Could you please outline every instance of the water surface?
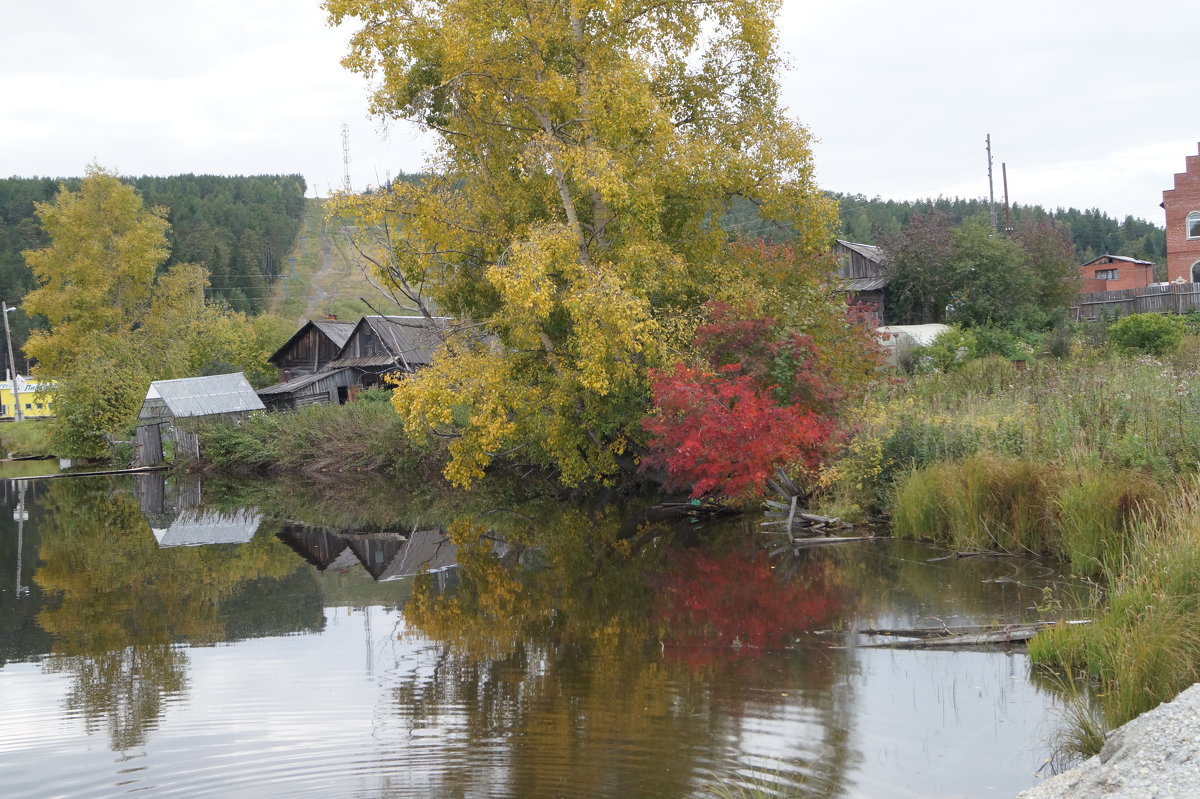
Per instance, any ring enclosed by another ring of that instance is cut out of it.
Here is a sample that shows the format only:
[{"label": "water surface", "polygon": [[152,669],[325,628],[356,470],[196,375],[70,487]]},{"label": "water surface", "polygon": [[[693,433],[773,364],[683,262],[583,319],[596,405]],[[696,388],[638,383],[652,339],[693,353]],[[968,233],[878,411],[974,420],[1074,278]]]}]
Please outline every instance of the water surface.
[{"label": "water surface", "polygon": [[930,561],[944,551],[887,540],[823,548],[795,560],[769,561],[753,547],[755,519],[675,532],[630,551],[638,508],[482,499],[475,507],[396,495],[386,486],[217,490],[184,481],[73,478],[5,486],[0,531],[0,775],[5,796],[236,796],[683,797],[708,795],[710,786],[770,783],[801,797],[1008,797],[1031,784],[1048,755],[1056,698],[1030,679],[1028,659],[1021,651],[953,652],[856,648],[862,628],[1006,622],[1039,618],[1079,599],[1045,562],[1007,558]]}]

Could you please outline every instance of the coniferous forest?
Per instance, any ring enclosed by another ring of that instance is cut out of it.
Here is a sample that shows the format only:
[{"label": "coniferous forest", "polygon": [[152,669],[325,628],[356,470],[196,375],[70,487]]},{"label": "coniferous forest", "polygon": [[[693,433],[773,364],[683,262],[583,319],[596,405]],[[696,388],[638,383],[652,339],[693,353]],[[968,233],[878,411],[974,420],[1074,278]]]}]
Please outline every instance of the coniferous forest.
[{"label": "coniferous forest", "polygon": [[[1039,205],[1013,205],[1010,218],[1014,225],[1025,219],[1050,218],[1069,229],[1078,261],[1082,263],[1104,254],[1122,255],[1164,264],[1166,254],[1165,230],[1160,226],[1128,215],[1120,222],[1098,209],[1082,210],[1074,208],[1048,210]],[[855,194],[831,193],[839,203],[842,238],[862,243],[877,244],[882,235],[899,232],[913,215],[937,211],[947,214],[956,225],[969,218],[990,215],[986,199],[943,198],[909,201],[886,200]],[[998,222],[1004,224],[1004,208],[997,204]]]}]

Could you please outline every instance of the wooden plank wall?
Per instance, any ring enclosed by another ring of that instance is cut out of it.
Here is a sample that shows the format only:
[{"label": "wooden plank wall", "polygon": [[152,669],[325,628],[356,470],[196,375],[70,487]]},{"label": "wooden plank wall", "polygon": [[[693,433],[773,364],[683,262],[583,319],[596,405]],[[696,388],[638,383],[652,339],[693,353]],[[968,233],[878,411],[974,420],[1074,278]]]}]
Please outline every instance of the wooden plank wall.
[{"label": "wooden plank wall", "polygon": [[1200,310],[1200,284],[1186,283],[1115,291],[1082,293],[1072,306],[1072,317],[1077,319],[1117,318],[1136,313],[1161,313],[1180,314]]}]

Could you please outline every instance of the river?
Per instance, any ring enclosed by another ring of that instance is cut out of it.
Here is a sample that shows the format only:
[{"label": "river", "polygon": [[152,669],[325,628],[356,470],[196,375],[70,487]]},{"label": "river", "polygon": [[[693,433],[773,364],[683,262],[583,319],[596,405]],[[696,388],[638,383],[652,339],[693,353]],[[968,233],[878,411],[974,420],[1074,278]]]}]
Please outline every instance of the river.
[{"label": "river", "polygon": [[330,485],[209,483],[153,476],[3,482],[0,548],[0,783],[5,797],[207,796],[664,797],[771,795],[806,797],[1010,797],[1047,772],[1060,699],[1018,650],[950,651],[862,648],[864,628],[1005,623],[1053,617],[1085,602],[1085,591],[1036,558],[945,558],[945,550],[890,540],[848,543],[770,559],[757,546],[757,518],[687,519],[654,537],[642,523],[646,502],[517,500],[511,488],[448,499],[365,478]]}]

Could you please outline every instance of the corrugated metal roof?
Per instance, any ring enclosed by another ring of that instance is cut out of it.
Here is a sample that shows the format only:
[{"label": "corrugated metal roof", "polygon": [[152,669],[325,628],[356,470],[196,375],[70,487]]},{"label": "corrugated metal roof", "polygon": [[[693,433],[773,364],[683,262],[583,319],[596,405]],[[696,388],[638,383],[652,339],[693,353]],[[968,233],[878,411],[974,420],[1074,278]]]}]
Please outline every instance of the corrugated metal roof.
[{"label": "corrugated metal roof", "polygon": [[261,514],[248,509],[225,513],[213,510],[192,508],[181,511],[176,519],[165,529],[152,529],[160,547],[209,545],[214,544],[243,544],[253,539],[261,521]]},{"label": "corrugated metal roof", "polygon": [[1154,266],[1153,262],[1146,261],[1119,255],[1104,254],[1082,265],[1083,267],[1115,261],[1119,261],[1136,265],[1147,266]]},{"label": "corrugated metal roof", "polygon": [[892,278],[886,277],[875,277],[871,278],[860,278],[845,280],[841,285],[842,290],[847,291],[856,291],[861,292],[881,289],[890,284]]},{"label": "corrugated metal roof", "polygon": [[[428,365],[441,342],[441,329],[452,320],[447,317],[435,317],[431,320],[421,316],[364,316],[358,326],[368,325],[376,335],[383,349],[398,359],[400,364],[406,364],[410,367]],[[343,355],[348,355],[345,346],[336,361],[343,362]]]},{"label": "corrugated metal roof", "polygon": [[[183,418],[233,413],[264,409],[264,405],[241,372],[238,373],[152,382],[143,405],[143,412],[157,400],[161,400],[172,417]],[[149,417],[139,414],[139,419]]]},{"label": "corrugated metal roof", "polygon": [[286,382],[280,383],[258,390],[258,395],[279,395],[292,393],[318,382],[334,378],[346,370],[342,368],[335,368],[328,371],[324,371],[298,377]]}]

